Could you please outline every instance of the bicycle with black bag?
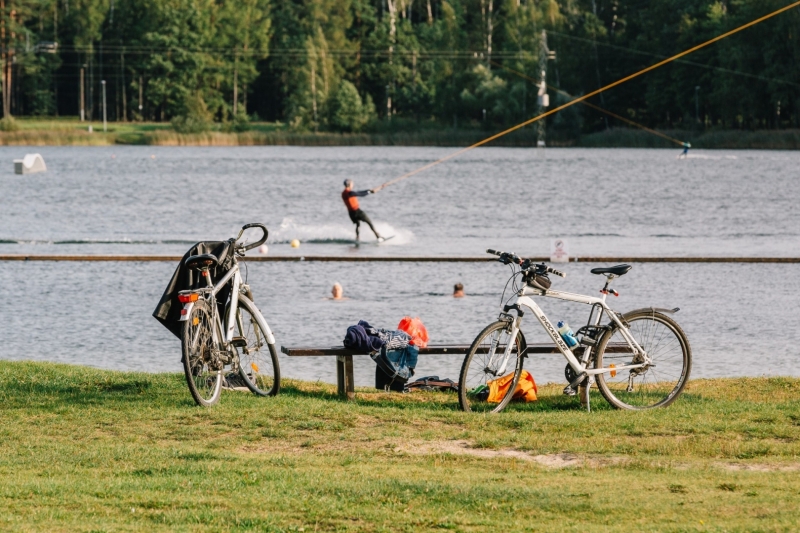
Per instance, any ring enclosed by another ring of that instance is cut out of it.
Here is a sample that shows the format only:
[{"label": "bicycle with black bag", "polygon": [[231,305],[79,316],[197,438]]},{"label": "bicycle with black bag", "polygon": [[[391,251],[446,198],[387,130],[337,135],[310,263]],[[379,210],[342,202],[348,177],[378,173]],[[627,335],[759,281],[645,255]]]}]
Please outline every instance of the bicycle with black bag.
[{"label": "bicycle with black bag", "polygon": [[[211,406],[218,402],[223,388],[248,390],[259,396],[275,396],[280,390],[280,370],[274,336],[268,324],[254,303],[250,286],[242,278],[238,261],[247,251],[258,247],[267,240],[268,230],[263,224],[253,223],[243,226],[238,235],[217,247],[221,256],[205,253],[185,258],[182,266],[196,274],[192,288],[179,291],[177,297],[183,307],[180,311],[182,354],[182,361],[189,390],[196,403],[202,406]],[[246,231],[252,228],[262,229],[263,235],[258,241],[246,244],[238,241]]]}]

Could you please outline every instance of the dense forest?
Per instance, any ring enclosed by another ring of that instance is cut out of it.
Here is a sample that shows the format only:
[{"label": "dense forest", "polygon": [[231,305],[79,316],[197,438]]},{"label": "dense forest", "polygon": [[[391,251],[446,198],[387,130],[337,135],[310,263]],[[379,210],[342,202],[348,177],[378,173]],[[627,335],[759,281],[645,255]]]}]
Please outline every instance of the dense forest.
[{"label": "dense forest", "polygon": [[[299,131],[380,131],[389,128],[495,128],[516,123],[537,114],[538,82],[545,73],[551,106],[597,88],[787,4],[785,0],[237,0],[0,0],[3,117],[79,115],[83,106],[86,119],[101,120],[104,97],[109,120],[172,121],[178,131],[202,131],[215,122],[245,126],[252,119],[279,121]],[[592,99],[592,103],[648,126],[662,128],[800,128],[800,8],[792,10]],[[548,128],[566,134],[599,131],[616,120],[584,106],[575,106],[549,119]]]}]

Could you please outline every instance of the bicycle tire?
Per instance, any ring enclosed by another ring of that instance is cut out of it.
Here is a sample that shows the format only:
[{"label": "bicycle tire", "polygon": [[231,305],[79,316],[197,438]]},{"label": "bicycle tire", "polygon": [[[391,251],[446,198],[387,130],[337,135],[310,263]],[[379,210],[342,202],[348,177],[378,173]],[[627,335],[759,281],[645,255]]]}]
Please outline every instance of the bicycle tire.
[{"label": "bicycle tire", "polygon": [[[265,320],[258,309],[252,301],[244,295],[240,295],[237,322],[236,326],[239,336],[246,339],[248,345],[236,348],[239,354],[239,372],[250,391],[259,396],[272,396],[277,395],[280,389],[280,370],[277,352],[274,343],[270,343],[267,336],[262,333],[269,330]],[[244,314],[249,314],[251,320],[247,320]],[[267,351],[262,350],[265,344]]]},{"label": "bicycle tire", "polygon": [[[502,360],[493,359],[490,355],[492,346],[492,340],[496,341],[496,346],[504,346],[510,339],[510,323],[506,321],[496,321],[483,329],[472,343],[462,365],[459,378],[459,405],[462,411],[488,412],[497,413],[503,410],[511,400],[522,371],[525,342],[521,331],[517,331],[516,342],[516,349],[501,368],[492,365],[501,364]],[[509,366],[513,375],[512,382],[507,393],[498,403],[489,403],[485,393],[489,386],[489,382],[509,374]]]},{"label": "bicycle tire", "polygon": [[203,300],[196,302],[191,311],[189,317],[184,323],[182,339],[182,361],[189,390],[196,403],[201,406],[210,407],[218,402],[221,394],[222,382],[221,368],[214,368],[213,355],[214,348],[212,331],[213,323],[213,316],[208,306]]},{"label": "bicycle tire", "polygon": [[[643,371],[619,371],[614,377],[611,372],[595,375],[598,389],[609,404],[618,409],[639,410],[667,406],[674,402],[684,389],[691,372],[691,349],[688,339],[679,325],[669,316],[650,309],[639,309],[623,315],[624,321],[630,325],[630,332],[639,344],[647,353],[654,363]],[[632,354],[624,352],[627,344],[616,326],[604,334],[599,343],[595,361],[595,369],[603,368],[604,364],[610,361],[619,361],[623,364],[630,362]],[[612,343],[622,347],[623,352],[615,352],[613,347],[607,351]]]}]

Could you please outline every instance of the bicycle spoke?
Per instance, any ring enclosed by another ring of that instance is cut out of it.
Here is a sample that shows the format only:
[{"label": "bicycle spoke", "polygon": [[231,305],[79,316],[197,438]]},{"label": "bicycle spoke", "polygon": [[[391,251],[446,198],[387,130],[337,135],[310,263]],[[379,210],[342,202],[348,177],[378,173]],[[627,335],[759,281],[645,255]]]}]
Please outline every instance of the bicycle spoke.
[{"label": "bicycle spoke", "polygon": [[[506,406],[506,392],[514,393],[512,385],[518,378],[516,372],[521,366],[520,356],[521,346],[519,333],[513,341],[506,322],[498,322],[487,327],[474,342],[462,366],[459,383],[459,401],[462,409],[481,412],[500,411]],[[507,384],[508,388],[502,388],[500,384]]]},{"label": "bicycle spoke", "polygon": [[[686,380],[690,363],[690,354],[688,346],[677,326],[668,319],[650,312],[645,312],[628,318],[630,333],[649,358],[649,363],[640,368],[617,372],[612,376],[610,372],[598,377],[598,386],[605,397],[616,407],[638,409],[668,404],[682,388]],[[620,366],[636,361],[631,354],[621,354],[610,351],[601,355],[602,366],[607,367],[611,365]],[[616,329],[605,343],[604,349],[626,342],[620,330]]]}]

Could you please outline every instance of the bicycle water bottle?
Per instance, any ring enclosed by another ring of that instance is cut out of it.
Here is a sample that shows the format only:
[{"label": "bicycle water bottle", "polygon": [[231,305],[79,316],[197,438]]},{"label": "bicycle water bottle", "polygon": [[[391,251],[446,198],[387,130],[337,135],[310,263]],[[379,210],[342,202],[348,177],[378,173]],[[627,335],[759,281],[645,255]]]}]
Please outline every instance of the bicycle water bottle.
[{"label": "bicycle water bottle", "polygon": [[567,323],[563,321],[559,321],[557,324],[559,334],[569,347],[574,347],[579,343],[575,337],[573,332],[570,327]]}]

